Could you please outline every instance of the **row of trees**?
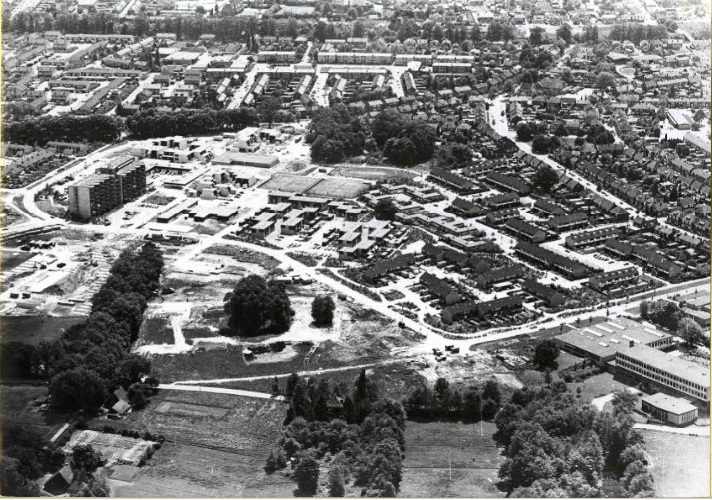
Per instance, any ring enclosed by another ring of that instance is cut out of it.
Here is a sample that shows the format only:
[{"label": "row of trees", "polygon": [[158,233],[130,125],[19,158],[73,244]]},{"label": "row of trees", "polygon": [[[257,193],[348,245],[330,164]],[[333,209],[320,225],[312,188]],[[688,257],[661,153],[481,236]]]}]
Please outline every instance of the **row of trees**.
[{"label": "row of trees", "polygon": [[626,24],[617,24],[612,27],[608,36],[610,40],[622,41],[630,41],[637,45],[644,40],[663,40],[667,39],[669,35],[668,30],[664,25],[645,25],[637,23],[630,23]]},{"label": "row of trees", "polygon": [[432,157],[435,150],[436,131],[424,121],[411,119],[394,110],[387,110],[378,114],[370,125],[373,138],[386,157],[396,165],[411,166],[428,160]]},{"label": "row of trees", "polygon": [[613,413],[602,413],[582,404],[567,389],[562,381],[548,387],[516,391],[496,416],[495,421],[498,430],[495,437],[504,447],[505,462],[501,466],[499,472],[503,487],[513,496],[534,498],[549,497],[595,497],[606,496],[627,497],[631,496],[648,497],[653,495],[653,478],[647,470],[642,435],[634,429],[630,414],[637,398],[626,392],[616,394],[613,400]]},{"label": "row of trees", "polygon": [[423,384],[416,388],[404,402],[405,407],[409,418],[426,420],[437,419],[443,419],[467,422],[474,422],[493,419],[500,408],[502,396],[498,382],[494,379],[487,380],[484,384],[474,384],[462,391],[451,387],[447,379],[439,377],[432,390],[427,384]]},{"label": "row of trees", "polygon": [[[130,389],[132,403],[140,406],[158,383],[157,379],[150,375],[151,365],[149,360],[141,356],[129,353],[130,345],[136,339],[148,298],[157,291],[163,266],[163,258],[158,248],[150,241],[137,250],[125,250],[111,267],[109,278],[93,298],[91,314],[85,323],[73,326],[66,330],[59,341],[41,348],[39,360],[50,380],[49,391],[52,405],[60,409],[69,411],[81,409],[93,411],[103,404],[109,391],[119,386]],[[141,383],[146,376],[146,384]]]},{"label": "row of trees", "polygon": [[333,107],[320,109],[313,117],[306,136],[306,141],[311,144],[311,154],[312,160],[319,162],[335,163],[343,160],[348,157],[358,155],[363,152],[366,138],[364,126],[359,117],[352,115],[346,106],[340,104]]},{"label": "row of trees", "polygon": [[702,327],[692,319],[684,316],[682,311],[677,303],[667,300],[659,300],[655,301],[642,301],[640,307],[642,318],[652,322],[674,333],[681,338],[688,347],[692,347],[698,345],[706,345],[709,339]]},{"label": "row of trees", "polygon": [[130,115],[126,120],[126,124],[129,134],[139,139],[175,135],[183,135],[187,136],[214,133],[220,133],[226,131],[238,131],[247,126],[255,125],[258,121],[257,114],[253,108],[241,108],[230,110],[184,110],[165,113],[149,110],[143,111]]},{"label": "row of trees", "polygon": [[50,141],[83,142],[93,142],[110,143],[120,139],[124,126],[123,122],[120,118],[102,115],[80,116],[63,114],[58,116],[44,116],[33,118],[28,118],[9,122],[5,124],[5,141],[12,143],[25,144],[34,144],[43,145]]},{"label": "row of trees", "polygon": [[[306,381],[295,375],[289,378],[286,391],[291,397],[286,426],[276,449],[272,450],[264,467],[269,473],[286,467],[291,459],[292,476],[297,482],[300,495],[313,495],[317,492],[322,466],[320,460],[329,455],[331,459],[321,461],[328,462],[328,496],[345,496],[345,484],[351,482],[356,487],[362,488],[361,495],[395,497],[402,479],[402,454],[405,448],[405,412],[400,404],[392,400],[379,398],[375,386],[362,370],[352,387],[334,387],[326,380],[317,381],[310,379]],[[327,405],[330,400],[338,404]]]}]

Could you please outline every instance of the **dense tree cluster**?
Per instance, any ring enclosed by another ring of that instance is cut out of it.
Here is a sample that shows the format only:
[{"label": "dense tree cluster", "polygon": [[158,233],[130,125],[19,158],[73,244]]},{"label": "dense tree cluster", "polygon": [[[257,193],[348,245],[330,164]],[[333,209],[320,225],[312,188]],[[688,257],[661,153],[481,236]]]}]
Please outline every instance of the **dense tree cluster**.
[{"label": "dense tree cluster", "polygon": [[432,390],[426,383],[417,387],[404,402],[405,407],[409,418],[428,420],[435,419],[460,420],[464,422],[476,422],[482,420],[491,420],[500,408],[502,397],[499,385],[495,379],[488,380],[483,384],[474,384],[462,391],[451,387],[447,379],[438,378]]},{"label": "dense tree cluster", "polygon": [[64,454],[56,444],[46,442],[40,434],[30,427],[13,425],[5,422],[2,428],[2,455],[0,463],[0,473],[2,477],[0,492],[3,496],[17,496],[28,497],[41,496],[35,480],[44,474],[54,472],[61,467],[65,459]]},{"label": "dense tree cluster", "polygon": [[287,467],[288,459],[292,459],[292,476],[297,482],[301,494],[312,495],[316,492],[320,471],[319,460],[329,453],[328,491],[332,496],[344,496],[344,485],[349,482],[362,489],[361,494],[367,496],[395,496],[402,477],[402,456],[405,446],[405,412],[400,404],[392,400],[379,398],[375,386],[362,370],[353,387],[332,387],[328,381],[304,380],[293,374],[288,381],[285,394],[291,399],[283,435],[278,442],[278,449],[272,451],[264,468],[269,472]]},{"label": "dense tree cluster", "polygon": [[352,115],[344,105],[337,105],[333,107],[320,109],[313,117],[305,140],[311,144],[311,156],[313,161],[332,163],[342,161],[348,157],[358,155],[363,152],[365,144],[365,131],[361,120],[357,117]]},{"label": "dense tree cluster", "polygon": [[160,250],[152,243],[146,243],[139,250],[125,250],[111,267],[110,277],[92,299],[92,311],[86,322],[71,327],[65,331],[58,342],[38,347],[37,359],[50,379],[49,389],[52,405],[62,410],[94,410],[103,404],[109,391],[119,386],[151,394],[153,386],[158,383],[155,377],[149,377],[144,385],[141,381],[150,374],[151,366],[149,359],[129,353],[130,345],[137,337],[148,298],[157,290],[163,266],[163,260]]},{"label": "dense tree cluster", "polygon": [[380,199],[376,204],[374,208],[374,214],[375,218],[379,220],[383,220],[394,221],[396,217],[397,213],[397,208],[394,202],[390,199]]},{"label": "dense tree cluster", "polygon": [[140,111],[129,116],[126,120],[126,124],[129,134],[139,139],[176,135],[182,135],[186,136],[216,133],[227,131],[238,131],[247,126],[254,125],[259,121],[254,108],[240,108],[232,110],[183,110],[164,113],[153,110]]},{"label": "dense tree cluster", "polygon": [[559,180],[559,174],[550,166],[543,163],[537,170],[532,177],[532,185],[535,189],[544,193],[550,193],[553,188],[555,187]]},{"label": "dense tree cluster", "polygon": [[657,301],[642,301],[640,308],[642,318],[658,325],[674,333],[681,338],[688,347],[707,344],[709,339],[700,325],[690,318],[685,317],[677,303],[667,300],[659,300]]},{"label": "dense tree cluster", "polygon": [[[630,416],[631,400],[629,396],[616,395],[613,401],[614,409],[613,413],[600,413],[581,403],[567,390],[563,382],[534,390],[516,390],[509,403],[504,405],[495,418],[498,431],[496,437],[504,445],[506,460],[498,471],[504,487],[512,496],[534,498],[549,497],[653,496],[653,480],[646,467],[642,435],[633,428],[633,421]],[[604,478],[607,484],[621,484],[617,489],[604,485]]]},{"label": "dense tree cluster", "polygon": [[559,140],[556,136],[540,135],[535,135],[532,140],[532,153],[537,154],[547,154],[551,152],[557,148],[560,144]]},{"label": "dense tree cluster", "polygon": [[5,124],[5,140],[12,143],[45,145],[48,141],[85,142],[95,142],[110,143],[119,139],[123,129],[123,122],[119,118],[103,115],[79,116],[67,114],[56,116],[45,116],[12,121]]},{"label": "dense tree cluster", "polygon": [[448,169],[456,169],[465,167],[472,161],[472,150],[465,144],[453,143],[441,146],[436,150],[435,157],[435,163],[438,167]]},{"label": "dense tree cluster", "polygon": [[228,323],[233,332],[240,336],[253,336],[265,334],[280,333],[289,330],[294,312],[291,306],[289,298],[283,285],[273,280],[267,281],[259,275],[249,275],[239,281],[232,292],[227,294],[224,301],[224,309],[229,317]]},{"label": "dense tree cluster", "polygon": [[376,144],[383,149],[384,155],[395,164],[405,166],[411,166],[429,160],[433,155],[435,148],[436,132],[432,127],[422,120],[414,120],[393,110],[388,110],[380,113],[376,116],[371,124],[371,131]]},{"label": "dense tree cluster", "polygon": [[330,326],[333,320],[335,305],[333,298],[328,295],[322,295],[314,298],[311,309],[311,314],[314,321],[317,326]]}]

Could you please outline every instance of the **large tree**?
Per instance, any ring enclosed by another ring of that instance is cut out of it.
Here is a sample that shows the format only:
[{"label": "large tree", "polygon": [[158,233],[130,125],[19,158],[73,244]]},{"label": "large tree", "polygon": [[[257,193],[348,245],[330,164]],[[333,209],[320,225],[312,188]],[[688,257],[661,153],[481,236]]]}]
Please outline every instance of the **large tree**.
[{"label": "large tree", "polygon": [[552,188],[558,183],[559,177],[556,171],[549,165],[544,164],[540,166],[532,177],[532,184],[534,188],[542,192],[547,193],[551,192]]},{"label": "large tree", "polygon": [[268,333],[281,333],[289,330],[294,312],[291,307],[289,297],[282,285],[274,281],[268,281],[257,275],[249,275],[238,282],[232,293],[226,296],[224,308],[229,317],[229,325],[238,336],[253,336]]},{"label": "large tree", "polygon": [[557,359],[560,351],[558,346],[552,339],[546,339],[536,343],[533,360],[534,366],[541,370],[548,368],[555,368]]},{"label": "large tree", "polygon": [[52,405],[57,408],[70,410],[79,409],[93,410],[101,406],[105,399],[107,394],[105,383],[96,372],[80,367],[57,374],[51,381],[49,391],[51,397]]},{"label": "large tree", "polygon": [[332,324],[334,314],[335,304],[331,296],[327,295],[322,295],[314,298],[311,309],[311,314],[314,321],[317,326],[328,326]]},{"label": "large tree", "polygon": [[318,486],[319,472],[319,464],[312,453],[304,452],[297,456],[298,463],[293,473],[301,493],[307,495],[315,495]]}]

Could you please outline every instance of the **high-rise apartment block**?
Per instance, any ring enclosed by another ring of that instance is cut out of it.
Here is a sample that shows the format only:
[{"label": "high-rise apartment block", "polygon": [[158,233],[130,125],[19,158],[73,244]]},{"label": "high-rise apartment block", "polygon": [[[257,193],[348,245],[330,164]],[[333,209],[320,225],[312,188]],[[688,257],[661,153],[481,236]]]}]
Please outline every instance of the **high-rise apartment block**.
[{"label": "high-rise apartment block", "polygon": [[106,165],[99,168],[96,173],[68,187],[69,212],[74,219],[87,220],[105,213],[127,202],[137,198],[146,192],[146,176],[145,167],[129,156],[120,156],[109,161]]}]

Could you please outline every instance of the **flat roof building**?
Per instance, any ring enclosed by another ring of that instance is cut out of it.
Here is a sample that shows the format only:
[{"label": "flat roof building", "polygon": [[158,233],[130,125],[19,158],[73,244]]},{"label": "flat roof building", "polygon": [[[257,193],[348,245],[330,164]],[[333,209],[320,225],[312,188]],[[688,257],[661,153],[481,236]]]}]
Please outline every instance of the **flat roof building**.
[{"label": "flat roof building", "polygon": [[571,331],[555,337],[555,342],[564,350],[578,356],[593,360],[598,366],[603,367],[609,362],[615,360],[617,352],[628,349],[631,344],[645,345],[657,349],[663,349],[673,346],[675,342],[674,337],[650,325],[640,323],[630,319],[619,317],[591,326]]},{"label": "flat roof building", "polygon": [[699,401],[710,403],[710,371],[708,367],[664,353],[647,345],[636,344],[626,349],[616,353],[615,364],[616,372],[636,378],[663,390],[694,398]]},{"label": "flat roof building", "polygon": [[686,400],[661,393],[657,393],[642,398],[642,411],[649,414],[653,417],[664,422],[676,425],[687,425],[693,423],[696,419],[698,415],[698,408]]}]

